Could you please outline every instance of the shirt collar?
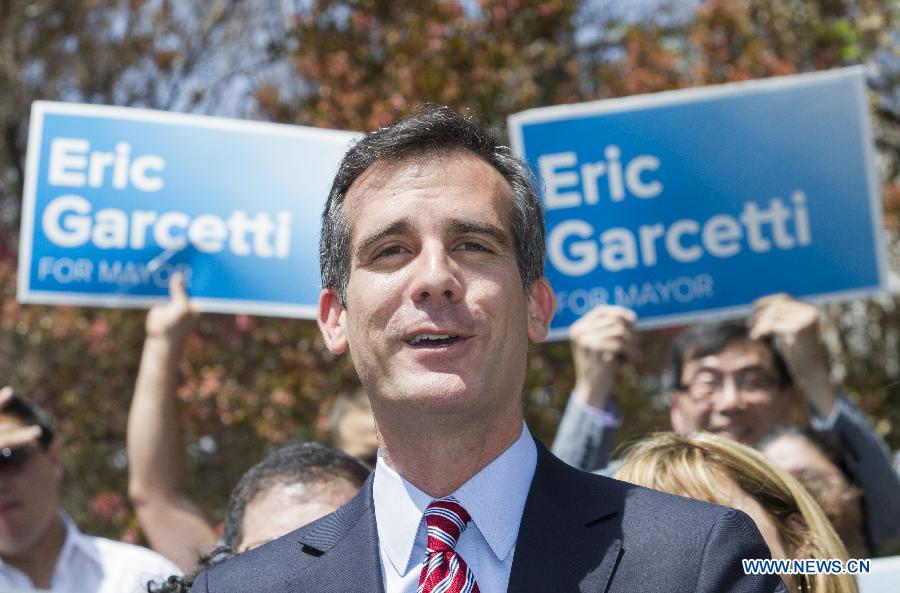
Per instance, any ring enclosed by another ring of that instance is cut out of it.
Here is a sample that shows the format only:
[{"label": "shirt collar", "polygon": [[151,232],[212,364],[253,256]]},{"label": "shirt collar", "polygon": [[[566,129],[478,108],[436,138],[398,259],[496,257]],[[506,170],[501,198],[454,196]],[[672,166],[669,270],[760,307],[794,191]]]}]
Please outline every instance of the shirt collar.
[{"label": "shirt collar", "polygon": [[96,563],[100,564],[100,558],[97,550],[91,538],[80,531],[72,518],[65,511],[59,510],[59,516],[64,524],[66,532],[64,545],[59,555],[58,564],[70,555],[76,553],[82,553]]},{"label": "shirt collar", "polygon": [[[503,561],[511,551],[516,540],[525,504],[536,466],[537,452],[535,444],[524,422],[520,437],[510,447],[461,486],[453,495],[469,513],[473,522],[485,539],[498,561]],[[422,517],[432,497],[418,489],[386,464],[379,454],[374,475],[373,494],[379,541],[389,560],[398,573],[405,574],[409,565],[416,538],[421,526],[424,532]]]}]

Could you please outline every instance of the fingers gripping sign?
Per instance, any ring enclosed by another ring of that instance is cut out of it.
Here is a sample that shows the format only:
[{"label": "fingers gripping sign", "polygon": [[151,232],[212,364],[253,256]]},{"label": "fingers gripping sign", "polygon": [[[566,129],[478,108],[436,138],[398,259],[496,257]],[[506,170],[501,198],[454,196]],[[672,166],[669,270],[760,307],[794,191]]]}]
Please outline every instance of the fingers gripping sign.
[{"label": "fingers gripping sign", "polygon": [[602,305],[593,309],[573,324],[570,329],[570,338],[574,361],[576,381],[574,390],[576,395],[582,402],[598,408],[603,408],[608,400],[623,362],[636,356],[635,336],[633,326],[638,317],[634,312],[626,308],[615,306]]},{"label": "fingers gripping sign", "polygon": [[825,418],[829,415],[836,400],[835,388],[830,377],[830,368],[827,351],[819,335],[819,312],[816,306],[796,299],[786,294],[776,294],[758,299],[753,306],[753,313],[747,321],[751,339],[758,340],[771,336],[777,349],[784,359],[793,380],[804,396],[814,407],[817,413]]},{"label": "fingers gripping sign", "polygon": [[819,340],[818,335],[818,321],[819,315],[818,308],[814,305],[800,301],[786,294],[777,294],[758,299],[753,306],[753,314],[749,321],[751,338],[756,339],[771,335],[788,349],[794,347],[799,340],[802,345],[817,344]]}]

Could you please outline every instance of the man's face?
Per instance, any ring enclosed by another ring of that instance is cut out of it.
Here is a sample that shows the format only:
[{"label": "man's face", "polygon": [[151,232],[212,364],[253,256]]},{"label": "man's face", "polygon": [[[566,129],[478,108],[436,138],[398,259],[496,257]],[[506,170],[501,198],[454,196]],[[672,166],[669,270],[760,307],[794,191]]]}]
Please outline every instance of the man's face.
[{"label": "man's face", "polygon": [[552,292],[543,277],[526,296],[518,269],[510,221],[511,190],[501,174],[473,154],[457,153],[373,165],[349,188],[343,208],[352,228],[350,277],[345,309],[341,308],[333,291],[323,291],[318,319],[329,346],[335,353],[349,348],[356,369],[378,415],[379,402],[411,406],[409,410],[464,413],[470,416],[520,410],[529,339],[542,340],[554,308]]},{"label": "man's face", "polygon": [[288,484],[277,483],[260,492],[249,501],[244,512],[242,528],[242,539],[237,546],[237,550],[241,552],[252,549],[310,523],[332,512],[350,500],[357,493],[358,488],[345,479],[335,479],[330,482],[309,484],[298,483]]},{"label": "man's face", "polygon": [[804,437],[792,434],[784,434],[773,440],[760,450],[778,466],[799,479],[811,478],[823,480],[831,489],[843,491],[851,487],[842,471],[818,448]]},{"label": "man's face", "polygon": [[778,386],[777,374],[771,353],[765,345],[751,340],[734,340],[721,352],[698,358],[690,358],[683,364],[681,380],[682,388],[671,392],[671,421],[676,432],[709,431],[745,443],[753,444],[778,425],[791,420],[793,393]]},{"label": "man's face", "polygon": [[[33,547],[48,530],[57,514],[62,469],[53,448],[46,452],[32,445],[24,447],[28,450],[26,461],[18,468],[8,464],[0,465],[0,555],[7,557],[17,556]],[[24,427],[24,423],[17,418],[0,414],[0,433]]]}]

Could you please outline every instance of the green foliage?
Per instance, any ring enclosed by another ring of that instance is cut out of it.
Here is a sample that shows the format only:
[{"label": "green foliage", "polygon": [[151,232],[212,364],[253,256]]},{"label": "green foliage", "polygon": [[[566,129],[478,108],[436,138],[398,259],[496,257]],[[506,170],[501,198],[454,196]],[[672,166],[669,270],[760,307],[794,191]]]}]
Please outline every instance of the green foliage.
[{"label": "green foliage", "polygon": [[[206,3],[12,0],[0,4],[0,119],[3,134],[0,167],[0,379],[43,403],[58,420],[68,478],[63,505],[90,531],[136,539],[139,533],[125,498],[124,427],[143,337],[143,312],[18,305],[15,300],[15,258],[28,109],[33,99],[75,100],[246,116],[334,128],[367,130],[384,125],[426,100],[477,113],[502,130],[506,115],[526,108],[822,69],[864,61],[871,65],[877,144],[883,155],[887,222],[895,246],[900,212],[900,108],[895,97],[900,80],[896,3],[872,0],[707,0],[687,20],[647,16],[633,23],[590,10],[590,4],[567,0],[427,1],[403,4],[386,0],[321,0],[295,13],[284,13],[284,3],[267,0],[219,0]],[[334,358],[326,351],[314,323],[289,320],[206,315],[189,340],[179,392],[189,447],[190,490],[212,517],[219,518],[232,485],[267,447],[291,437],[325,438],[327,406],[337,393],[356,385],[349,357]],[[900,446],[900,410],[897,355],[900,320],[896,299],[829,308],[826,327],[836,366],[852,392],[895,448]],[[533,346],[525,391],[527,417],[534,433],[549,442],[572,384],[572,362],[565,342]],[[624,419],[622,438],[668,426],[667,403],[653,380],[673,330],[643,335],[645,358],[621,380],[618,391]]]}]

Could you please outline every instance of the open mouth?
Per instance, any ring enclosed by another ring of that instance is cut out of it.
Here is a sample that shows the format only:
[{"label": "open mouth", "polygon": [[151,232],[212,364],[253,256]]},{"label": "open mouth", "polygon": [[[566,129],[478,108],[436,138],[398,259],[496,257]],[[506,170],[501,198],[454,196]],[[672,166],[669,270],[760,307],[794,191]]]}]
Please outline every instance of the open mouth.
[{"label": "open mouth", "polygon": [[721,427],[712,429],[711,432],[723,436],[734,439],[740,440],[746,437],[749,433],[749,429],[736,426],[728,426],[726,427]]},{"label": "open mouth", "polygon": [[409,345],[418,348],[438,348],[451,345],[463,339],[461,336],[445,334],[418,334],[411,339],[405,341]]}]

